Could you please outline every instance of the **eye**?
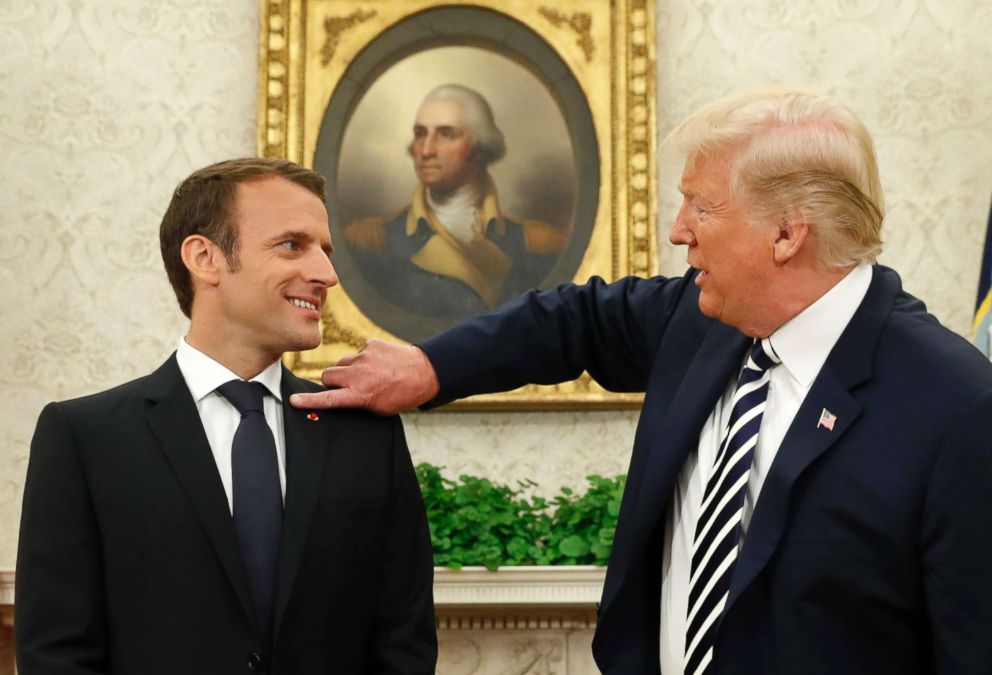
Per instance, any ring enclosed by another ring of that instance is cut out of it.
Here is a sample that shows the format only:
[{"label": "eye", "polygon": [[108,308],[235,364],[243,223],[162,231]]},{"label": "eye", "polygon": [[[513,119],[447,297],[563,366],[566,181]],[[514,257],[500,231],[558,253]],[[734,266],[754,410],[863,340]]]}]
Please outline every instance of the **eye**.
[{"label": "eye", "polygon": [[300,244],[295,240],[285,240],[287,241],[280,242],[279,246],[290,252],[297,252],[301,250]]}]

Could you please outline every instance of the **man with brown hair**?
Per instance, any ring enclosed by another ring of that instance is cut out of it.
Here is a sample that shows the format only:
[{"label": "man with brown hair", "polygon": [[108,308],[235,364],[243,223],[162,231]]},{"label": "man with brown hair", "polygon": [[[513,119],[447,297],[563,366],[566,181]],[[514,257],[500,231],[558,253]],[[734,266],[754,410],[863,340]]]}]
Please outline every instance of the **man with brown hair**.
[{"label": "man with brown hair", "polygon": [[318,389],[280,366],[284,351],[312,348],[320,343],[319,320],[327,289],[336,284],[321,176],[283,159],[244,159],[218,163],[194,173],[177,188],[159,232],[164,264],[190,328],[175,353],[154,373],[106,392],[45,407],[32,443],[24,500],[17,567],[16,638],[19,673],[285,673],[433,673],[437,653],[432,606],[432,562],[426,516],[399,419],[349,411],[317,412],[288,408],[289,395]]}]

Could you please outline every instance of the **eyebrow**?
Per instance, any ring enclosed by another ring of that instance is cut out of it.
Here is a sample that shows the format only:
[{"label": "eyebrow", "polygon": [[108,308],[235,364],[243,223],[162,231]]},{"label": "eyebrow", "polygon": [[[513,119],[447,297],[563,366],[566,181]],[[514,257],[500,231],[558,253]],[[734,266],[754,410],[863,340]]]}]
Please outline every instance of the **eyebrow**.
[{"label": "eyebrow", "polygon": [[[307,242],[314,241],[314,238],[309,234],[305,232],[294,230],[286,230],[268,239],[273,244],[289,239],[297,241],[305,241]],[[329,256],[333,255],[334,249],[333,244],[329,242],[321,245],[321,249]]]},{"label": "eyebrow", "polygon": [[[465,128],[457,125],[443,124],[432,128],[436,131],[442,131],[440,130],[462,132]],[[426,125],[418,123],[414,125],[413,129],[415,133],[419,130],[426,131],[430,128]]]}]

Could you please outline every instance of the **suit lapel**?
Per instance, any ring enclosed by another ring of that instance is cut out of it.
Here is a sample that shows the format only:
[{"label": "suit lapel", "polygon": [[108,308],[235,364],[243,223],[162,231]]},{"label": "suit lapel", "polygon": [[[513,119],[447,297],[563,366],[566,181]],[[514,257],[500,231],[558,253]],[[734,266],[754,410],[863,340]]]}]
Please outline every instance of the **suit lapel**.
[{"label": "suit lapel", "polygon": [[[819,457],[837,443],[862,411],[862,406],[853,398],[828,362],[821,370],[794,419],[778,451],[762,486],[732,581],[727,603],[728,612],[742,592],[765,566],[779,543],[787,520],[789,494],[798,477]],[[820,424],[820,418],[824,410],[835,416],[832,430]]]},{"label": "suit lapel", "polygon": [[279,634],[280,625],[301,563],[319,497],[324,465],[330,442],[329,424],[330,412],[297,409],[288,404],[290,394],[307,392],[304,383],[284,368],[282,378],[283,415],[286,455],[286,496],[280,555],[277,575],[275,605],[275,635]]},{"label": "suit lapel", "polygon": [[[689,368],[681,378],[677,391],[667,409],[657,422],[641,421],[634,448],[647,443],[649,450],[639,467],[632,464],[629,476],[639,478],[636,488],[636,508],[633,529],[624,539],[629,550],[626,555],[611,556],[609,576],[622,581],[629,577],[626,568],[643,554],[643,549],[663,517],[665,508],[673,494],[678,477],[687,457],[698,445],[699,432],[742,361],[744,352],[751,340],[735,328],[715,322],[707,332]],[[619,589],[618,585],[608,583],[604,591],[603,608],[604,613]],[[642,419],[655,411],[649,390],[642,413]],[[668,390],[676,384],[661,381],[657,390]]]},{"label": "suit lapel", "polygon": [[[790,494],[797,479],[820,457],[843,438],[844,434],[860,415],[863,407],[850,392],[871,377],[873,352],[882,329],[891,311],[894,298],[900,290],[899,278],[884,268],[874,267],[872,280],[865,298],[832,350],[795,417],[781,444],[762,487],[733,577],[725,611],[731,611],[735,602],[765,567],[776,549],[786,526]],[[824,410],[834,416],[833,428],[829,429],[819,423]]]},{"label": "suit lapel", "polygon": [[657,430],[651,437],[655,446],[648,456],[644,483],[640,491],[637,522],[641,528],[653,528],[661,512],[671,495],[686,458],[697,447],[700,430],[742,362],[744,352],[752,340],[736,329],[716,322],[706,336]]},{"label": "suit lapel", "polygon": [[246,615],[254,625],[256,621],[227,498],[195,404],[182,376],[174,355],[151,376],[146,398],[151,404],[146,413],[146,418],[159,445],[187,494],[195,511],[199,517],[214,550]]}]

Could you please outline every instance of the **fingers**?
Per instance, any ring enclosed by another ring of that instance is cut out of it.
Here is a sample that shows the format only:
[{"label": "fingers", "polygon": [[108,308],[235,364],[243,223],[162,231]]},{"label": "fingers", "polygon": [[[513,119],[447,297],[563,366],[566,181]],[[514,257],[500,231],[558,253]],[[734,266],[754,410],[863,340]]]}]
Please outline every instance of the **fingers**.
[{"label": "fingers", "polygon": [[339,361],[339,365],[328,367],[322,372],[321,379],[323,384],[328,387],[346,387],[349,383],[349,377],[354,375],[348,365],[342,364]]},{"label": "fingers", "polygon": [[361,356],[361,352],[350,354],[339,359],[336,364],[338,366],[344,366],[349,365],[354,362]]},{"label": "fingers", "polygon": [[290,397],[290,404],[296,408],[313,409],[326,409],[340,407],[360,407],[363,403],[362,398],[349,389],[330,389],[321,392],[294,394]]},{"label": "fingers", "polygon": [[291,397],[291,404],[296,407],[317,408],[342,407],[363,407],[382,415],[392,414],[415,407],[435,397],[439,390],[439,383],[432,365],[423,352],[415,346],[395,344],[371,339],[359,353],[345,356],[335,365],[324,370],[320,379],[329,391]]}]

